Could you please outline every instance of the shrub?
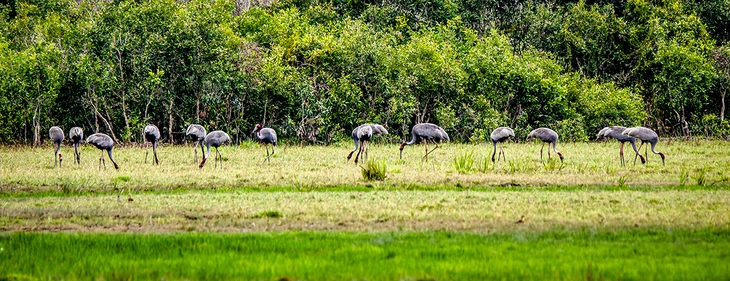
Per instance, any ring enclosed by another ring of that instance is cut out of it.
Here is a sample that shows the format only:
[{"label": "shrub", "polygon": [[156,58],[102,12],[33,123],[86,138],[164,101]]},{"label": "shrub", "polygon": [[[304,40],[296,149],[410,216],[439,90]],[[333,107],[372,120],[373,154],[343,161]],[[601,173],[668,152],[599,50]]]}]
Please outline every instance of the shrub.
[{"label": "shrub", "polygon": [[385,160],[370,159],[366,162],[365,166],[361,166],[362,170],[361,171],[363,178],[367,181],[377,180],[380,181],[384,180],[386,177],[386,165]]}]

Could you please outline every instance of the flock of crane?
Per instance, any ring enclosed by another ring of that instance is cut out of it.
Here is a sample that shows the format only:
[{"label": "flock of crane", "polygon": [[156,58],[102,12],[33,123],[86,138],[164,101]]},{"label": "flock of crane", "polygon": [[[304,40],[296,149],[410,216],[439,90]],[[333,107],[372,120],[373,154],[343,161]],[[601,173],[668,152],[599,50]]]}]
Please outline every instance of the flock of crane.
[{"label": "flock of crane", "polygon": [[[634,161],[639,157],[642,163],[646,163],[646,157],[639,152],[644,143],[650,143],[652,152],[661,156],[663,165],[665,160],[665,155],[654,150],[659,138],[655,131],[645,127],[632,127],[612,126],[603,128],[597,135],[597,140],[605,138],[614,138],[620,142],[620,154],[621,164],[625,166],[623,148],[625,142],[630,142],[636,154]],[[222,157],[217,148],[223,144],[231,141],[229,134],[219,130],[208,133],[202,125],[192,124],[186,129],[186,136],[191,136],[195,144],[195,162],[197,162],[197,146],[200,145],[203,156],[198,168],[203,167],[211,152],[210,147],[215,147],[215,167],[220,163],[222,168]],[[425,154],[421,159],[427,161],[429,154],[439,147],[439,143],[450,140],[448,135],[443,128],[431,123],[421,123],[414,126],[411,131],[412,139],[408,142],[402,142],[399,148],[401,160],[404,147],[421,142],[425,148]],[[353,153],[357,151],[354,161],[356,165],[359,159],[367,156],[370,141],[373,136],[389,133],[381,124],[363,124],[351,131],[355,147],[347,156],[347,160],[351,159]],[[548,128],[538,128],[529,133],[526,140],[535,139],[541,140],[542,144],[539,156],[542,162],[544,145],[548,142],[548,159],[550,159],[550,146],[563,162],[563,155],[556,147],[559,136],[555,131]],[[112,154],[114,142],[108,135],[101,133],[94,133],[87,138],[86,142],[93,145],[102,151],[98,167],[105,166],[104,151],[106,151],[115,168],[120,168]],[[257,124],[252,132],[260,144],[265,145],[267,154],[263,161],[270,161],[277,144],[277,136],[274,130]],[[498,127],[490,135],[493,146],[492,162],[495,162],[495,154],[498,161],[501,157],[506,163],[506,157],[501,143],[516,135],[510,127]],[[149,143],[153,146],[154,164],[159,164],[156,148],[161,135],[159,129],[154,125],[150,124],[145,127],[143,131],[147,147],[145,157],[146,163],[149,151]],[[52,126],[49,131],[49,135],[55,146],[54,161],[54,167],[61,166],[62,156],[60,152],[61,144],[65,138],[63,130],[56,126]],[[69,138],[74,147],[75,157],[75,162],[80,164],[80,156],[78,148],[83,138],[83,129],[79,127],[72,127],[69,132]],[[435,143],[435,147],[429,151],[428,146],[429,142]],[[637,139],[641,141],[641,145],[637,149],[636,144]],[[272,150],[269,154],[268,145],[272,145]],[[497,154],[497,144],[499,144],[499,154]],[[645,154],[649,153],[647,144]]]}]

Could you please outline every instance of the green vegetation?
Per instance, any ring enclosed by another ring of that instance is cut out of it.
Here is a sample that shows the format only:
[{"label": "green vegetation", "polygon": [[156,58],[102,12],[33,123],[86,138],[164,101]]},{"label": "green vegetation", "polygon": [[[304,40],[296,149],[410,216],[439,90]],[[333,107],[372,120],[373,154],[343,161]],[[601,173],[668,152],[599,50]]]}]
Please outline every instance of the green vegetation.
[{"label": "green vegetation", "polygon": [[[144,164],[144,148],[120,147],[113,151],[121,168],[117,171],[110,166],[99,170],[99,150],[88,145],[81,147],[81,166],[68,162],[60,169],[53,169],[52,148],[48,145],[42,148],[8,147],[0,149],[0,197],[54,196],[116,194],[120,191],[160,193],[197,190],[217,190],[222,192],[240,190],[302,191],[319,190],[423,190],[514,189],[535,190],[556,188],[560,190],[662,189],[671,190],[684,189],[727,190],[730,185],[730,157],[726,143],[717,141],[675,142],[660,142],[656,148],[667,155],[666,166],[662,166],[660,158],[649,152],[647,165],[633,165],[631,149],[626,151],[627,167],[620,167],[617,141],[602,143],[558,143],[558,149],[566,156],[563,164],[557,159],[539,161],[540,143],[505,143],[504,148],[508,161],[491,162],[492,147],[484,144],[480,145],[445,143],[429,155],[428,162],[422,160],[423,146],[405,147],[402,160],[398,160],[398,145],[371,144],[369,154],[378,168],[361,167],[345,160],[351,143],[340,143],[330,146],[302,146],[280,145],[269,163],[259,163],[265,149],[254,143],[245,142],[238,146],[223,146],[220,150],[225,163],[222,169],[207,165],[201,169],[193,161],[193,148],[189,146],[161,146],[158,150],[161,165]],[[387,178],[370,182],[362,177],[363,171],[377,171]],[[71,148],[65,147],[61,149],[64,155],[72,155]]]},{"label": "green vegetation", "polygon": [[386,179],[387,168],[385,160],[370,159],[366,161],[364,168],[363,166],[361,171],[363,178],[367,181],[371,181],[375,180],[378,181],[382,181]]},{"label": "green vegetation", "polygon": [[606,125],[645,125],[657,129],[662,136],[728,136],[730,125],[724,118],[728,76],[727,45],[730,0],[706,1],[557,1],[547,0],[513,1],[417,0],[395,1],[335,1],[283,0],[248,9],[252,1],[197,0],[189,1],[157,0],[135,1],[17,0],[0,4],[0,117],[4,122],[0,130],[0,143],[40,143],[52,124],[66,129],[80,125],[88,131],[109,133],[117,142],[141,142],[141,130],[148,122],[159,126],[166,142],[181,142],[184,128],[192,122],[227,131],[237,143],[248,138],[253,124],[262,123],[277,129],[283,142],[323,143],[330,144],[346,138],[348,131],[363,122],[379,122],[391,130],[390,141],[403,138],[415,123],[430,122],[442,125],[456,141],[481,141],[496,126],[510,124],[519,136],[539,126],[551,126],[566,140],[584,141]]},{"label": "green vegetation", "polygon": [[474,234],[445,232],[425,233],[307,233],[291,232],[268,234],[240,234],[230,235],[212,234],[118,235],[98,234],[5,234],[0,236],[0,278],[26,280],[57,278],[62,275],[65,280],[89,279],[180,280],[278,280],[285,277],[294,280],[397,280],[401,279],[508,280],[720,280],[728,278],[730,235],[727,231],[641,231],[594,232],[589,231],[573,233],[551,232],[535,234],[518,232],[509,234]]}]

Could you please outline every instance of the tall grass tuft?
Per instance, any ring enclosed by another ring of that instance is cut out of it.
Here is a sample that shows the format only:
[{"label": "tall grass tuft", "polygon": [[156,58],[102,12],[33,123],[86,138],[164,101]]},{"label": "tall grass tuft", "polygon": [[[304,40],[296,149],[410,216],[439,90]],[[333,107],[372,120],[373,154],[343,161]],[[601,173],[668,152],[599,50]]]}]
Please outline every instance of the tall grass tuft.
[{"label": "tall grass tuft", "polygon": [[475,161],[475,157],[473,151],[467,151],[469,152],[464,152],[455,157],[453,161],[453,165],[457,172],[464,174],[470,173],[474,168]]},{"label": "tall grass tuft", "polygon": [[386,173],[387,169],[385,160],[369,159],[365,164],[365,166],[361,166],[362,170],[361,171],[363,178],[367,181],[371,181],[376,180],[381,181],[386,179]]},{"label": "tall grass tuft", "polygon": [[679,175],[679,184],[680,186],[684,186],[686,184],[689,177],[689,174],[687,170],[688,169],[682,168]]}]

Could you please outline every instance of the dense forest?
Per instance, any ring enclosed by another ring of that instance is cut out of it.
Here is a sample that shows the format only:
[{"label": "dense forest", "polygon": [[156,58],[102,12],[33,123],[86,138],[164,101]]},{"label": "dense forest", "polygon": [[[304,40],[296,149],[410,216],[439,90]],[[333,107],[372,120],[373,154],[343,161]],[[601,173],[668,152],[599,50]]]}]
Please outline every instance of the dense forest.
[{"label": "dense forest", "polygon": [[88,134],[103,131],[121,143],[142,141],[142,128],[149,123],[158,125],[167,141],[181,142],[187,125],[198,122],[210,130],[226,130],[236,142],[247,139],[257,122],[275,128],[284,141],[323,144],[348,138],[353,127],[364,122],[382,123],[390,130],[390,141],[406,139],[409,128],[420,121],[439,124],[458,141],[484,141],[496,126],[512,126],[519,137],[540,126],[550,126],[563,138],[578,141],[590,140],[601,127],[611,125],[644,125],[655,129],[663,136],[686,137],[729,137],[730,126],[725,119],[725,97],[730,87],[730,0],[707,1],[649,0],[608,1],[510,0],[276,0],[272,1],[210,0],[1,0],[0,13],[0,144],[35,144],[47,139],[49,126],[82,126]]}]

